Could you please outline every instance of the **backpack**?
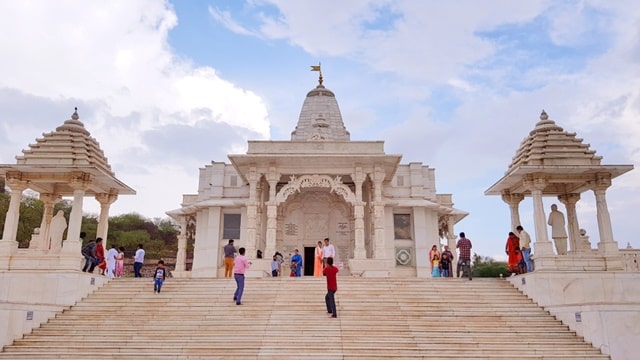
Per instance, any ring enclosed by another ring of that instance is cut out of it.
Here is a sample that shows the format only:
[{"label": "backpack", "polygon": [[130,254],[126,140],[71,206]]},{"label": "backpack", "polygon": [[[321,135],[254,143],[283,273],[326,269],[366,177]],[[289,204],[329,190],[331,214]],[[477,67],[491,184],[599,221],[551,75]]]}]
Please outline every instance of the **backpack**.
[{"label": "backpack", "polygon": [[81,254],[87,256],[93,256],[95,252],[96,248],[96,243],[93,241],[83,247],[81,251]]}]

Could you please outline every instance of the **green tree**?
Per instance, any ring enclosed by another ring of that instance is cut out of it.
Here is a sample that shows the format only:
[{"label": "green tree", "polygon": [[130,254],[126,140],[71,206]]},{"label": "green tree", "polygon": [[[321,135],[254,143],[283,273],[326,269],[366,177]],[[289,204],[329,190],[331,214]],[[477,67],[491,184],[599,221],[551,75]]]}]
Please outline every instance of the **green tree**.
[{"label": "green tree", "polygon": [[[136,213],[132,213],[109,217],[109,234],[108,243],[123,246],[130,252],[134,251],[141,242],[150,258],[170,257],[174,256],[177,249],[177,231],[172,221],[167,218],[163,219],[157,218],[150,220]],[[19,247],[28,247],[31,236],[35,228],[40,227],[44,209],[44,203],[36,198],[35,194],[27,193],[23,197],[20,206],[20,215],[16,239],[19,243]],[[81,231],[87,233],[86,243],[96,238],[98,222],[97,215],[83,215]],[[4,223],[9,205],[10,201],[10,193],[0,193],[0,229],[4,228]],[[72,207],[72,202],[68,200],[62,200],[55,204],[53,213],[62,210],[68,220]],[[66,240],[66,230],[64,236]]]},{"label": "green tree", "polygon": [[473,260],[473,267],[472,272],[475,277],[495,277],[506,276],[507,272],[507,266],[505,262],[499,262],[490,257],[484,257],[474,253]]}]

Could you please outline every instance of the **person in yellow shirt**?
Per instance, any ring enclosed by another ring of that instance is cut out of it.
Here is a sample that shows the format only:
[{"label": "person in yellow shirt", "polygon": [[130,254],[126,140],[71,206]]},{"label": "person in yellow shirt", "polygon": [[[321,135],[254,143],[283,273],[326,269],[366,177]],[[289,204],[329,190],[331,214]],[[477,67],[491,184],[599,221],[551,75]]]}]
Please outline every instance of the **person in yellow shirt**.
[{"label": "person in yellow shirt", "polygon": [[521,249],[523,258],[525,262],[526,266],[526,271],[529,272],[533,271],[531,262],[530,258],[531,254],[531,242],[530,235],[525,231],[521,225],[517,225],[516,229],[518,233],[520,249]]}]

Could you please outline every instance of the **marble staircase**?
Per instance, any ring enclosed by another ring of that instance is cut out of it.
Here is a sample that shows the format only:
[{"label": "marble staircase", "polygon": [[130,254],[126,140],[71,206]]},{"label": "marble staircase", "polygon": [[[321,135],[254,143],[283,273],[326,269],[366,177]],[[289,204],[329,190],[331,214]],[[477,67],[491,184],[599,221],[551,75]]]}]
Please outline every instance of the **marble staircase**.
[{"label": "marble staircase", "polygon": [[232,300],[235,283],[232,279],[167,279],[161,294],[154,294],[151,279],[119,279],[112,281],[77,304],[3,349],[0,359],[346,359],[610,359],[502,279],[381,279],[338,277],[338,319],[329,318],[324,305],[325,283],[323,278],[248,278],[242,305],[237,306]]}]

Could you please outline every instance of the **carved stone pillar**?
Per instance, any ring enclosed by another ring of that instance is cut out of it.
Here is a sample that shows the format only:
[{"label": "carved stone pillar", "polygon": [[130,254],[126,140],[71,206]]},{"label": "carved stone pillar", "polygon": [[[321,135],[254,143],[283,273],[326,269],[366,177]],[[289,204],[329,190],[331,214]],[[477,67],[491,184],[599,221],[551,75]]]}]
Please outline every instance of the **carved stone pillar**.
[{"label": "carved stone pillar", "polygon": [[33,237],[29,245],[29,249],[38,250],[45,252],[49,249],[50,239],[50,229],[55,203],[60,200],[60,196],[55,194],[41,193],[39,199],[44,203],[43,216],[41,222],[39,236]]},{"label": "carved stone pillar", "polygon": [[276,200],[276,188],[279,177],[274,167],[271,167],[267,176],[267,180],[269,184],[269,201],[267,205],[267,215],[266,238],[266,242],[264,254],[270,255],[275,253],[276,249],[277,221],[277,208],[278,208]]},{"label": "carved stone pillar", "polygon": [[579,227],[576,210],[576,204],[580,199],[580,193],[571,193],[571,194],[558,195],[558,200],[564,204],[567,213],[569,236],[569,242],[571,253],[576,253],[580,252],[578,244],[580,238]]},{"label": "carved stone pillar", "polygon": [[373,184],[374,200],[373,204],[374,216],[374,247],[373,251],[375,259],[386,259],[385,236],[385,229],[384,225],[385,209],[384,204],[382,201],[382,185],[385,175],[384,170],[377,166],[373,175]]},{"label": "carved stone pillar", "polygon": [[277,220],[277,205],[274,204],[267,205],[267,222],[266,237],[265,254],[274,254],[276,250],[276,242]]},{"label": "carved stone pillar", "polygon": [[9,268],[11,256],[12,256],[17,252],[18,246],[16,239],[19,217],[20,204],[22,197],[22,193],[27,187],[26,181],[21,181],[21,173],[10,173],[8,172],[6,176],[6,185],[11,189],[10,202],[8,210],[5,219],[5,224],[2,238],[0,241],[0,270],[8,270]]},{"label": "carved stone pillar", "polygon": [[521,225],[521,222],[519,214],[519,203],[524,199],[524,195],[516,193],[511,193],[507,190],[502,193],[502,200],[508,204],[509,206],[511,218],[511,228],[514,233],[517,226]]},{"label": "carved stone pillar", "polygon": [[9,241],[16,242],[16,248],[17,246],[16,238],[19,220],[19,210],[22,197],[22,193],[27,187],[27,182],[21,179],[22,175],[21,173],[8,172],[6,176],[6,184],[11,190],[9,207],[6,215],[2,241]]},{"label": "carved stone pillar", "polygon": [[[256,170],[253,166],[248,172],[247,179],[249,182],[249,200],[247,203],[246,235],[247,233],[247,253],[252,254],[256,253],[257,244],[257,212],[258,208],[257,195],[257,191],[258,175]],[[270,254],[264,253],[265,257]]]},{"label": "carved stone pillar", "polygon": [[542,195],[542,191],[547,185],[546,179],[539,177],[528,176],[523,180],[523,185],[531,192],[533,201],[534,213],[534,224],[536,240],[534,244],[534,249],[536,257],[545,256],[553,256],[553,243],[549,240],[546,225],[546,219],[543,207]]},{"label": "carved stone pillar", "polygon": [[187,236],[187,216],[180,216],[180,232],[178,236],[178,247],[176,257],[176,263],[175,270],[181,272],[186,271],[186,258]]},{"label": "carved stone pillar", "polygon": [[451,264],[457,264],[458,256],[457,251],[455,251],[456,247],[456,236],[454,230],[454,226],[455,218],[451,215],[446,215],[447,227],[447,235],[446,233],[447,240],[447,244],[454,257]]},{"label": "carved stone pillar", "polygon": [[118,197],[116,193],[101,193],[95,195],[95,198],[100,204],[101,211],[100,212],[99,219],[97,227],[97,232],[96,237],[99,237],[103,239],[103,245],[106,251],[108,248],[107,244],[108,240],[108,222],[110,205],[116,201]]},{"label": "carved stone pillar", "polygon": [[618,244],[614,239],[610,217],[606,200],[606,190],[611,184],[611,174],[597,174],[596,180],[591,183],[591,187],[594,193],[596,202],[597,218],[600,240],[598,247],[599,252],[606,258],[607,264],[607,270],[621,270],[623,266]]},{"label": "carved stone pillar", "polygon": [[72,254],[80,256],[80,250],[82,245],[80,239],[80,232],[82,220],[83,204],[83,199],[85,195],[85,190],[91,181],[89,173],[76,172],[71,174],[69,181],[69,185],[74,189],[72,209],[70,214],[69,223],[67,230],[67,238],[63,243],[62,253]]},{"label": "carved stone pillar", "polygon": [[354,259],[366,259],[365,237],[364,220],[364,204],[362,200],[362,186],[366,178],[366,174],[364,174],[361,167],[357,167],[355,173],[352,175],[356,186],[355,193],[356,197],[355,201],[354,210],[355,243],[354,254]]}]

